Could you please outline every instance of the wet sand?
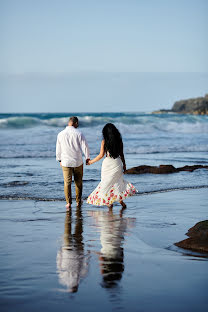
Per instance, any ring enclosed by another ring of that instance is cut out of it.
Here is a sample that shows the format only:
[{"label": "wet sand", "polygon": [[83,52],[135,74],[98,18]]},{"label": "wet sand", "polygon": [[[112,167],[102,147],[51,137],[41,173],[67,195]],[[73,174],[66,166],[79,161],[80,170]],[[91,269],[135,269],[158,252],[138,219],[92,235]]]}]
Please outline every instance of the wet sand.
[{"label": "wet sand", "polygon": [[112,213],[106,208],[97,208],[84,203],[81,211],[73,207],[71,213],[66,213],[63,202],[19,201],[0,200],[0,244],[1,248],[0,261],[0,280],[1,284],[0,305],[1,311],[70,311],[112,311],[116,310],[127,311],[205,311],[208,307],[207,291],[208,283],[208,258],[204,255],[177,248],[174,243],[186,238],[185,234],[189,228],[199,221],[207,219],[208,197],[207,189],[186,190],[131,197],[126,201],[127,209],[121,213],[119,206],[115,206]]}]

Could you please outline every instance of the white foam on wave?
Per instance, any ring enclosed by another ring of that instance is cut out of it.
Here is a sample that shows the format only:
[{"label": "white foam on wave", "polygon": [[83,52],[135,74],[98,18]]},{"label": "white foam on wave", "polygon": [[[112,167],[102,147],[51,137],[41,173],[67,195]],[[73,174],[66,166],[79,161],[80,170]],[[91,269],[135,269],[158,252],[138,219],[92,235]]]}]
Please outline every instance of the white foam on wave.
[{"label": "white foam on wave", "polygon": [[184,146],[178,145],[180,146],[176,146],[162,145],[164,146],[156,145],[150,145],[148,146],[141,146],[133,149],[131,148],[126,148],[125,151],[126,154],[143,154],[162,153],[172,153],[191,152],[208,152],[208,145],[196,145]]},{"label": "white foam on wave", "polygon": [[190,123],[186,122],[180,123],[172,121],[165,121],[161,122],[151,122],[144,124],[134,124],[130,125],[124,124],[119,122],[114,124],[119,128],[120,132],[126,133],[126,131],[133,134],[152,133],[159,132],[180,133],[208,133],[208,121],[207,123],[203,122]]},{"label": "white foam on wave", "polygon": [[179,133],[207,133],[208,131],[208,124],[206,123],[202,123],[198,122],[192,123],[184,122],[182,123],[170,122],[164,127],[165,126],[161,127],[164,131]]},{"label": "white foam on wave", "polygon": [[[126,115],[114,114],[115,115],[104,114],[100,116],[88,114],[84,116],[78,116],[80,124],[80,128],[84,127],[85,128],[99,127],[102,128],[106,123],[110,122],[115,124],[119,129],[121,133],[140,134],[160,132],[177,133],[208,133],[208,116],[172,115],[165,116],[147,115],[141,115],[137,114],[133,115],[125,114]],[[52,127],[64,127],[67,125],[69,117],[61,117],[41,118],[37,115],[38,116],[14,116],[0,119],[0,128],[23,128],[32,127],[36,126],[41,125]]]},{"label": "white foam on wave", "polygon": [[2,119],[0,119],[0,128],[3,128],[7,126],[7,122],[8,123],[6,118]]},{"label": "white foam on wave", "polygon": [[41,120],[38,118],[32,117],[22,116],[20,117],[11,117],[0,119],[0,128],[19,128],[32,127],[36,125],[41,123]]},{"label": "white foam on wave", "polygon": [[42,119],[42,124],[55,127],[63,127],[67,125],[68,123],[69,118],[67,117],[63,117],[61,118],[54,118],[43,120]]}]

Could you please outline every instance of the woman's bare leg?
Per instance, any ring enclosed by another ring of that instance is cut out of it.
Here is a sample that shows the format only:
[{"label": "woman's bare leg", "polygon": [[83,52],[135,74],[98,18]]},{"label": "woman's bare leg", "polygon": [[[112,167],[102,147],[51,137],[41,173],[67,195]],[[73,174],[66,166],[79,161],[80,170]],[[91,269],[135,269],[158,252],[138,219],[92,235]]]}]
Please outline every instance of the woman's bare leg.
[{"label": "woman's bare leg", "polygon": [[126,208],[126,204],[121,200],[119,203],[121,204],[122,208],[126,209],[124,208]]}]

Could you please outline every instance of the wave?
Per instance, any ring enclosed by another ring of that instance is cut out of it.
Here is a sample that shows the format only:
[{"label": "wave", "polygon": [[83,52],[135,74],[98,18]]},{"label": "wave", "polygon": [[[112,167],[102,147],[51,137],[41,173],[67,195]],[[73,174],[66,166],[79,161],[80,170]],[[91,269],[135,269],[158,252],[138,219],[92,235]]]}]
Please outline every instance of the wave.
[{"label": "wave", "polygon": [[24,186],[30,183],[27,181],[11,181],[13,182],[4,183],[0,184],[1,186],[6,187],[13,187],[20,186]]},{"label": "wave", "polygon": [[6,118],[1,118],[0,121],[0,128],[26,128],[35,126],[40,124],[40,120],[38,118],[28,117],[10,117]]},{"label": "wave", "polygon": [[[208,133],[208,116],[179,115],[177,114],[165,114],[161,115],[136,113],[135,114],[129,113],[105,113],[101,114],[96,113],[92,114],[77,114],[80,123],[80,127],[103,127],[107,122],[115,123],[121,131],[127,131],[131,133],[151,133],[156,131],[186,133]],[[27,114],[23,115],[13,114],[0,114],[0,129],[17,129],[34,127],[39,126],[56,127],[61,128],[66,126],[70,115],[64,114]]]},{"label": "wave", "polygon": [[[208,145],[204,145],[198,146],[199,145],[187,146],[178,146],[174,147],[168,146],[163,146],[157,145],[159,146],[153,146],[125,148],[125,154],[130,155],[157,154],[190,153],[207,153],[208,151]],[[4,151],[0,151],[0,159],[55,159],[55,155],[53,150],[41,154],[38,152],[33,152],[33,153],[25,151],[25,152],[20,151],[16,151],[15,153],[12,151],[5,153]],[[198,155],[193,161],[192,159],[192,161],[188,159],[189,162],[200,163],[207,163],[207,159],[203,158],[204,159],[197,160]],[[33,175],[31,174],[26,174],[29,175]]]},{"label": "wave", "polygon": [[191,152],[189,153],[202,152],[208,152],[208,144],[206,145],[189,145],[185,146],[180,145],[176,146],[160,145],[156,145],[144,146],[130,148],[130,147],[125,149],[125,154],[156,154],[161,153],[159,154],[170,153],[184,153]]},{"label": "wave", "polygon": [[[208,188],[208,185],[202,185],[200,186],[194,186],[178,187],[163,189],[154,190],[150,191],[138,192],[133,196],[141,196],[154,194],[170,192],[175,191],[184,191],[194,189],[204,189]],[[54,198],[47,198],[31,196],[5,195],[0,195],[0,200],[28,200],[49,202],[54,201],[52,202],[61,201],[65,202],[65,200],[63,197],[59,198],[58,197]],[[87,197],[83,197],[83,200],[87,200]],[[74,199],[76,198],[72,197],[73,200],[76,200]]]}]

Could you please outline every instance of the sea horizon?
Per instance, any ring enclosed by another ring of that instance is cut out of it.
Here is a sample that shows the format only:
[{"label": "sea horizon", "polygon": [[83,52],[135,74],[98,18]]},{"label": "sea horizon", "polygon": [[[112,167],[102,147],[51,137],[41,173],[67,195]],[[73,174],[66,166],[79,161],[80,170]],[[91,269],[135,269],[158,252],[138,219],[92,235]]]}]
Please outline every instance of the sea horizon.
[{"label": "sea horizon", "polygon": [[189,98],[202,97],[207,93],[208,77],[208,73],[204,72],[192,73],[169,73],[171,72],[163,73],[158,72],[152,73],[143,73],[139,72],[131,73],[122,73],[124,72],[105,73],[99,72],[87,73],[78,72],[74,73],[60,75],[54,74],[29,74],[2,76],[0,74],[0,100],[2,113],[29,113],[33,111],[33,113],[48,112],[65,112],[67,107],[71,112],[75,111],[80,112],[120,112],[151,112],[160,109],[170,109],[176,101]]}]

